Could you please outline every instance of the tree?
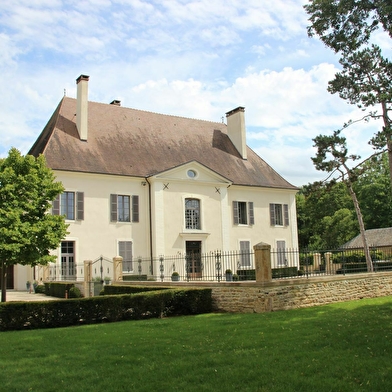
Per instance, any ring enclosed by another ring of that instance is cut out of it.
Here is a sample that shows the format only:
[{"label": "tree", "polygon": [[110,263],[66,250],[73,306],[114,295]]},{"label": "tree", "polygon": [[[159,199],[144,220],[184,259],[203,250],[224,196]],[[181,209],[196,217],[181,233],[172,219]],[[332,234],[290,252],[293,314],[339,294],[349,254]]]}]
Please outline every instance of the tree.
[{"label": "tree", "polygon": [[390,178],[388,161],[388,157],[386,153],[373,157],[362,164],[362,173],[354,184],[354,188],[361,206],[365,227],[369,229],[383,228],[392,226],[392,197],[390,189]]},{"label": "tree", "polygon": [[367,266],[369,272],[373,271],[373,266],[365,233],[365,229],[362,215],[357,197],[352,184],[355,182],[358,175],[358,170],[349,168],[348,163],[349,160],[356,161],[359,157],[355,155],[348,155],[348,151],[346,145],[346,139],[340,135],[340,131],[335,131],[332,136],[320,135],[313,139],[317,148],[317,154],[312,160],[317,170],[325,171],[329,173],[339,172],[343,182],[346,185],[352,199],[357,216],[360,232],[362,239]]},{"label": "tree", "polygon": [[55,260],[55,256],[50,255],[50,250],[56,249],[67,233],[67,227],[63,216],[47,214],[52,202],[64,189],[60,182],[55,182],[54,174],[47,166],[43,155],[36,158],[29,155],[23,157],[17,149],[12,148],[6,158],[0,160],[0,259],[2,272],[1,276],[2,302],[6,302],[6,275],[7,267],[17,264],[34,266],[38,264],[46,264]]},{"label": "tree", "polygon": [[304,7],[309,16],[311,24],[308,28],[309,36],[317,35],[325,45],[329,47],[341,56],[339,61],[343,70],[335,75],[335,79],[329,82],[328,91],[333,94],[338,93],[340,97],[350,103],[355,104],[363,110],[379,105],[382,109],[380,114],[376,111],[370,111],[362,118],[367,120],[371,118],[383,120],[382,130],[377,133],[369,142],[377,149],[387,148],[389,160],[391,183],[392,179],[392,121],[390,114],[392,107],[392,63],[383,55],[380,46],[370,43],[374,32],[380,28],[392,38],[392,4],[390,0],[311,0],[309,4]]},{"label": "tree", "polygon": [[[299,243],[301,248],[317,250],[324,249],[333,249],[353,238],[357,234],[359,229],[352,200],[349,195],[346,185],[340,181],[327,183],[321,182],[315,182],[302,187],[300,191],[297,195],[297,203]],[[332,231],[330,222],[334,222]]]}]

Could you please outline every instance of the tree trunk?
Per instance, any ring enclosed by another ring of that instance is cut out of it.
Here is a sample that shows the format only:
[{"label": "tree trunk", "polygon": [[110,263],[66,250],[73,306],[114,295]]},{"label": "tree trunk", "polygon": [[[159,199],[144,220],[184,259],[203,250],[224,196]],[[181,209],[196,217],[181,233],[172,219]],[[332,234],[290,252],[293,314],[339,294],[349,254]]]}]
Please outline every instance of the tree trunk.
[{"label": "tree trunk", "polygon": [[388,110],[387,105],[385,101],[381,102],[383,115],[384,129],[385,129],[387,136],[387,146],[389,165],[390,174],[391,192],[392,190],[392,142],[390,133],[392,132],[391,127],[392,125],[390,120],[388,116]]},{"label": "tree trunk", "polygon": [[1,263],[1,278],[0,276],[1,282],[1,302],[6,302],[6,292],[7,278],[6,280],[7,274],[7,269],[6,264],[3,260]]},{"label": "tree trunk", "polygon": [[351,181],[347,181],[347,185],[350,193],[350,195],[353,201],[360,229],[360,232],[362,239],[367,267],[368,272],[373,272],[373,265],[365,233],[365,229],[362,215],[357,198],[352,186]]}]

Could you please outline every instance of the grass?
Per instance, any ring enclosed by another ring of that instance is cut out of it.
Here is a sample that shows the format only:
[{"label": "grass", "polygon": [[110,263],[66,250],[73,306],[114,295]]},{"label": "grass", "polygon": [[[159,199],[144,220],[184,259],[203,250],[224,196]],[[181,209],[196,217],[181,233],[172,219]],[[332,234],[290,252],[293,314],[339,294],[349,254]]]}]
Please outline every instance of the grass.
[{"label": "grass", "polygon": [[303,309],[260,314],[214,314],[54,329],[0,333],[0,391],[6,391],[138,391],[269,391],[307,391],[387,391],[392,389],[392,296]]}]

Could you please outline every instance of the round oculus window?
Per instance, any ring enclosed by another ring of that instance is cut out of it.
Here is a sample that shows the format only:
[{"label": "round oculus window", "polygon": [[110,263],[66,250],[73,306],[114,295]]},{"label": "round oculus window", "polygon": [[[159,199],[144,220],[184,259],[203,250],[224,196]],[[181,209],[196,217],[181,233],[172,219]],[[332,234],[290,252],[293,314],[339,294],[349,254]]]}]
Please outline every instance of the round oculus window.
[{"label": "round oculus window", "polygon": [[187,173],[188,177],[191,178],[195,178],[197,174],[194,170],[188,170]]}]

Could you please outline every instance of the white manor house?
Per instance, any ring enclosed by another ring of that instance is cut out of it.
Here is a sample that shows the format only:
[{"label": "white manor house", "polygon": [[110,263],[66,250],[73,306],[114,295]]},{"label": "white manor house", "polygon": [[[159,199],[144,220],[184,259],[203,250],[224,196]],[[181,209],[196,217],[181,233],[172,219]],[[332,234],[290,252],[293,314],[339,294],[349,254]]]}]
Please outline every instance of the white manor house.
[{"label": "white manor house", "polygon": [[[83,261],[88,260],[104,262],[103,268],[97,263],[93,270],[94,275],[112,275],[111,259],[118,255],[123,257],[123,274],[142,273],[154,278],[159,278],[163,256],[202,254],[214,252],[241,252],[237,263],[239,268],[252,268],[253,260],[248,256],[254,245],[262,242],[282,251],[287,248],[298,248],[295,196],[298,189],[286,181],[246,144],[245,109],[241,106],[226,113],[227,124],[161,114],[123,107],[120,101],[115,100],[109,104],[88,101],[89,76],[81,75],[77,80],[77,98],[63,97],[43,130],[28,153],[36,156],[43,154],[59,181],[63,183],[65,191],[53,204],[51,213],[65,215],[69,233],[55,253],[57,258],[56,268],[47,269],[39,268],[35,271],[35,279],[83,279]],[[164,266],[169,277],[173,269],[181,271],[187,257],[179,257],[175,265]],[[202,278],[204,268],[197,261],[191,268],[192,275]],[[141,267],[134,261],[140,258],[151,260]]]}]

